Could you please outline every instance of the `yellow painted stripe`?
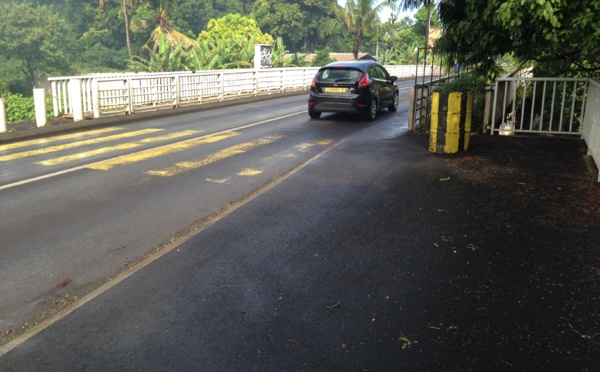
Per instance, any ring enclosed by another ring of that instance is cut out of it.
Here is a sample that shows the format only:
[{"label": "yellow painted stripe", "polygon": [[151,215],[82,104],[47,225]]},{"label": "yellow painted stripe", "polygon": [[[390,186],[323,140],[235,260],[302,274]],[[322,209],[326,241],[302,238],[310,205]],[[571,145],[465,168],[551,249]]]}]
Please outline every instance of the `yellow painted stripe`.
[{"label": "yellow painted stripe", "polygon": [[73,142],[68,144],[53,146],[45,148],[2,156],[0,156],[0,162],[4,162],[27,157],[39,155],[66,150],[88,145],[95,144],[126,138],[133,137],[164,130],[162,129],[147,129],[138,131],[125,133],[109,136],[81,141]]},{"label": "yellow painted stripe", "polygon": [[439,121],[439,114],[440,116],[439,107],[439,92],[434,92],[432,96],[431,123],[430,121],[430,131],[429,152],[437,152],[437,136]]},{"label": "yellow painted stripe", "polygon": [[129,149],[141,146],[142,143],[150,143],[168,140],[184,136],[200,133],[200,131],[190,130],[187,131],[179,132],[163,136],[155,137],[144,139],[136,143],[136,142],[127,143],[115,146],[107,147],[91,151],[70,155],[38,162],[35,164],[48,165],[56,165],[102,154],[110,152]]},{"label": "yellow painted stripe", "polygon": [[263,173],[263,171],[258,169],[248,168],[238,173],[239,176],[252,176]]},{"label": "yellow painted stripe", "polygon": [[48,166],[52,165],[56,165],[81,159],[93,156],[110,152],[129,149],[141,146],[140,144],[136,143],[126,143],[119,145],[110,147],[106,147],[99,149],[91,151],[65,156],[38,162],[36,164],[46,165]]},{"label": "yellow painted stripe", "polygon": [[217,142],[229,138],[239,135],[239,132],[225,132],[206,136],[185,141],[139,152],[138,153],[130,154],[100,162],[88,166],[89,169],[104,170],[108,170],[116,166],[137,162],[166,155],[184,150],[199,145]]},{"label": "yellow painted stripe", "polygon": [[25,141],[4,145],[0,145],[0,151],[10,150],[12,149],[34,145],[45,144],[65,140],[70,140],[74,138],[78,138],[84,136],[102,134],[119,130],[123,128],[115,127],[111,127],[95,130],[87,131],[46,138]]},{"label": "yellow painted stripe", "polygon": [[138,142],[145,143],[151,143],[160,142],[173,139],[196,134],[202,133],[203,131],[192,130],[188,130],[186,131],[178,132],[170,134],[163,136],[155,137],[144,139]]},{"label": "yellow painted stripe", "polygon": [[148,174],[162,176],[173,176],[179,174],[208,165],[220,160],[244,153],[254,148],[267,145],[284,137],[280,135],[275,136],[271,136],[255,141],[244,143],[224,149],[202,160],[194,162],[181,162],[172,167],[167,168],[163,170],[153,170],[145,173]]},{"label": "yellow painted stripe", "polygon": [[223,184],[227,183],[231,178],[227,178],[218,180],[209,178],[207,178],[206,181],[214,183]]},{"label": "yellow painted stripe", "polygon": [[312,147],[319,146],[324,146],[328,145],[333,142],[333,140],[327,139],[323,140],[319,140],[311,143],[303,143],[295,146],[295,148],[299,151],[305,152],[310,150]]},{"label": "yellow painted stripe", "polygon": [[461,122],[461,108],[462,92],[450,92],[448,99],[447,126],[445,137],[446,137],[445,143],[444,152],[449,153],[455,153],[459,151],[460,126]]}]

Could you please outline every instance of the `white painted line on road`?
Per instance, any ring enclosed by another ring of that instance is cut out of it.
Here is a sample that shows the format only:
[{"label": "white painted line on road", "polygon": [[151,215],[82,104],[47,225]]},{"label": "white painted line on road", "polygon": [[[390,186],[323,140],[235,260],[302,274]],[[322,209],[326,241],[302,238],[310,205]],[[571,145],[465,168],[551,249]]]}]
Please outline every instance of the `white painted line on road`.
[{"label": "white painted line on road", "polygon": [[[106,160],[96,162],[79,166],[48,174],[0,186],[0,191],[3,190],[39,181],[85,169],[107,161]],[[210,134],[199,138],[231,132],[256,126],[302,114],[307,112],[304,110],[302,111],[281,116],[252,123]],[[157,148],[172,146],[178,143],[184,143],[190,141],[197,140],[194,138],[163,146]],[[117,159],[122,157],[129,156],[145,151],[147,150],[141,150],[141,151],[113,158],[108,160]]]},{"label": "white painted line on road", "polygon": [[80,166],[68,169],[62,171],[56,172],[41,176],[9,184],[0,186],[0,191],[2,190],[11,188],[31,183],[42,180],[61,175],[73,172],[79,170],[84,169],[88,166],[86,165]]}]

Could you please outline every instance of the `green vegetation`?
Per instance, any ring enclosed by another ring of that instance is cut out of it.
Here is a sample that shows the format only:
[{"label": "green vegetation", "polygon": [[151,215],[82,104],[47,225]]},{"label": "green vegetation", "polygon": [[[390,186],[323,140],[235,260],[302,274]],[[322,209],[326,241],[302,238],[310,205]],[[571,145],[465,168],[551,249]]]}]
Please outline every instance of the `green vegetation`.
[{"label": "green vegetation", "polygon": [[472,131],[477,132],[481,132],[482,129],[485,100],[485,87],[486,83],[484,77],[477,71],[463,73],[454,78],[450,81],[442,84],[433,91],[448,93],[451,92],[460,92],[473,91],[472,123],[473,123]]},{"label": "green vegetation", "polygon": [[69,55],[74,50],[73,36],[67,22],[45,6],[32,7],[28,4],[11,3],[1,2],[0,7],[0,49],[2,53],[0,63],[3,67],[0,79],[5,80],[12,89],[11,84],[15,80],[8,80],[12,76],[21,76],[21,85],[17,91],[24,92],[32,89],[35,75],[41,71],[48,73],[67,73],[71,67],[64,61],[69,61]]},{"label": "green vegetation", "polygon": [[[273,64],[277,67],[306,66],[306,54],[318,52],[313,65],[329,62],[329,51],[377,54],[383,64],[417,64],[417,53],[424,48],[427,30],[441,26],[443,34],[435,47],[435,56],[441,56],[450,70],[456,62],[471,66],[470,71],[479,75],[474,80],[483,86],[507,68],[506,61],[511,61],[518,66],[531,65],[537,74],[560,76],[592,76],[600,72],[600,0],[538,0],[534,1],[512,0],[348,0],[342,6],[333,0],[1,0],[0,8],[0,95],[31,96],[36,78],[45,75],[69,75],[98,72],[197,70],[252,67],[255,43],[273,44]],[[392,9],[389,20],[380,21],[379,12],[386,7]],[[398,19],[402,10],[418,10],[413,18]],[[286,53],[292,54],[291,58],[283,59]]]},{"label": "green vegetation", "polygon": [[328,48],[325,49],[317,52],[311,64],[312,66],[316,67],[323,66],[332,62],[335,62],[335,60],[336,59],[330,58],[329,54],[330,52]]},{"label": "green vegetation", "polygon": [[600,19],[600,0],[565,1],[561,0],[540,0],[532,1],[510,0],[441,0],[438,7],[440,18],[444,27],[444,34],[436,45],[440,52],[450,56],[449,60],[457,60],[475,66],[488,80],[494,78],[498,70],[498,60],[508,54],[521,65],[532,66],[537,75],[570,76],[592,76],[600,71],[600,30],[598,26]]},{"label": "green vegetation", "polygon": [[[32,97],[24,97],[20,94],[8,94],[3,97],[7,106],[6,108],[7,122],[13,122],[32,121],[36,119],[34,102]],[[53,108],[51,98],[47,98],[46,103],[47,117],[51,117]]]},{"label": "green vegetation", "polygon": [[[71,75],[97,72],[194,70],[250,67],[253,62],[253,42],[274,45],[274,66],[306,66],[305,55],[319,51],[316,61],[328,61],[325,51],[365,53],[386,56],[386,63],[407,63],[415,61],[414,46],[424,44],[423,21],[418,15],[416,20],[406,18],[400,22],[395,18],[383,23],[377,13],[385,7],[395,7],[399,13],[398,1],[350,0],[342,6],[333,0],[198,0],[4,0],[0,4],[0,77],[8,86],[10,92],[30,96],[37,77],[45,75]],[[292,58],[283,60],[284,51],[293,54]]]}]

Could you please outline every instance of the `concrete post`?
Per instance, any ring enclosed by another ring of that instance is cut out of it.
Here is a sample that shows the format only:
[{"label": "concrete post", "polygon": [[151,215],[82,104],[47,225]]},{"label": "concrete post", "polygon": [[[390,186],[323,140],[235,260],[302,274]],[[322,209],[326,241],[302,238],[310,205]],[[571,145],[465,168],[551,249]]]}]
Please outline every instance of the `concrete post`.
[{"label": "concrete post", "polygon": [[491,127],[492,117],[492,109],[493,101],[494,85],[485,85],[485,101],[484,112],[483,123],[482,134],[486,134],[490,131]]},{"label": "concrete post", "polygon": [[73,117],[74,122],[76,122],[84,120],[83,111],[82,91],[81,84],[81,79],[70,79],[69,84],[69,97],[72,103]]},{"label": "concrete post", "polygon": [[45,98],[45,89],[41,88],[33,88],[34,103],[36,119],[36,127],[44,127],[47,123],[47,112]]},{"label": "concrete post", "polygon": [[5,102],[1,97],[0,100],[0,133],[4,133],[7,132],[7,120]]}]

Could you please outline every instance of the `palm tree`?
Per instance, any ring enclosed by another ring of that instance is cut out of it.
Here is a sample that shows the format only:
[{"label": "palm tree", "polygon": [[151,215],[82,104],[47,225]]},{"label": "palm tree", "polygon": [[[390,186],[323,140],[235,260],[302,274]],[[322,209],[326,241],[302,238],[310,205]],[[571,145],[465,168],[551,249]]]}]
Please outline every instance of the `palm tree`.
[{"label": "palm tree", "polygon": [[198,47],[198,42],[175,30],[172,25],[167,13],[170,4],[170,0],[151,0],[150,2],[157,12],[153,19],[154,27],[147,44],[152,44],[151,48],[154,52],[158,49],[160,38],[164,35],[169,43],[175,46],[183,42],[183,49],[185,50],[191,46]]},{"label": "palm tree", "polygon": [[405,11],[410,10],[414,10],[419,8],[422,6],[427,6],[427,21],[425,37],[425,48],[424,63],[426,64],[427,62],[429,35],[431,23],[431,17],[432,7],[435,3],[435,0],[400,0],[400,4]]},{"label": "palm tree", "polygon": [[378,15],[379,11],[385,4],[383,2],[377,5],[374,4],[376,0],[347,0],[343,15],[343,22],[353,37],[353,44],[352,51],[355,59],[358,59],[358,54],[361,46],[364,40],[365,34],[367,31],[375,29],[379,25],[380,21]]}]

